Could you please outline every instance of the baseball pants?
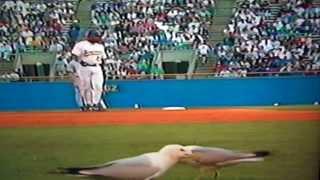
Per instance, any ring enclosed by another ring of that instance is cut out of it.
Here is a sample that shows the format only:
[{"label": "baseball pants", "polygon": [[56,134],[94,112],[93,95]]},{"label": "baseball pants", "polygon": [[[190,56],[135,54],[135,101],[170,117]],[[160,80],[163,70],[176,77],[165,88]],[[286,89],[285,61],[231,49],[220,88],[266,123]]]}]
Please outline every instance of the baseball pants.
[{"label": "baseball pants", "polygon": [[101,67],[97,65],[98,66],[82,66],[80,69],[80,92],[85,104],[90,106],[97,105],[100,103],[101,98],[103,90],[103,81],[104,81]]}]

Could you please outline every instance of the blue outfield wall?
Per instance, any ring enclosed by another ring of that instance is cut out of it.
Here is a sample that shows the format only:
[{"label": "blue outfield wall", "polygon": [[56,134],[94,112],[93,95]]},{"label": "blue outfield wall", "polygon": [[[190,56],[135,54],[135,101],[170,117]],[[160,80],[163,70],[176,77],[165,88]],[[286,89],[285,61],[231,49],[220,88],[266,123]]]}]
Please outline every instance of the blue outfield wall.
[{"label": "blue outfield wall", "polygon": [[71,83],[50,83],[46,82],[42,83],[35,82],[33,83],[0,83],[0,111],[33,110],[43,110],[66,109],[72,109],[76,107],[76,104],[74,96],[74,91],[73,87]]},{"label": "blue outfield wall", "polygon": [[[107,84],[118,85],[119,92],[109,93],[105,98],[113,108],[132,108],[134,104],[138,104],[142,107],[159,107],[174,106],[197,107],[224,106],[265,106],[272,105],[276,102],[285,105],[313,104],[316,101],[320,102],[320,76],[316,77],[274,77],[252,78],[230,79],[214,79],[192,80],[152,80],[130,81],[111,81]],[[72,109],[76,107],[74,96],[74,91],[71,83],[61,82],[50,83],[44,82],[37,82],[33,83],[0,83],[0,111],[36,110]]]}]

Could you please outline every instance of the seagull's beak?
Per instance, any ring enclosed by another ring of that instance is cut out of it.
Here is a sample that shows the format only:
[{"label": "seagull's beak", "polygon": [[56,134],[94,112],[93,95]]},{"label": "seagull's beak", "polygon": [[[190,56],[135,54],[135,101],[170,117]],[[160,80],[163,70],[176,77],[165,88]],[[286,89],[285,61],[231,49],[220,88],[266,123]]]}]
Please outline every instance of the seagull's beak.
[{"label": "seagull's beak", "polygon": [[188,149],[185,149],[185,157],[188,157],[192,155],[192,151]]}]

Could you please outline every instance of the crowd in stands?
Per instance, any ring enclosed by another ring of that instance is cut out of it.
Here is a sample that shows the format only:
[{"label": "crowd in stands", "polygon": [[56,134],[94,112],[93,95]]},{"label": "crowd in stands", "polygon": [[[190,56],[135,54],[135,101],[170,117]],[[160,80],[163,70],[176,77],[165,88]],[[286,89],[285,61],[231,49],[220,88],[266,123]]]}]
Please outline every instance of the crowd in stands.
[{"label": "crowd in stands", "polygon": [[0,59],[10,60],[10,55],[19,52],[24,52],[32,50],[38,50],[54,52],[59,52],[69,46],[69,38],[64,31],[64,27],[75,20],[75,13],[77,1],[51,1],[47,0],[39,1],[9,0],[0,2]]},{"label": "crowd in stands", "polygon": [[[226,37],[223,42],[216,44],[213,49],[208,42],[209,34],[209,27],[214,14],[215,0],[121,0],[117,1],[98,1],[91,6],[91,18],[93,26],[100,30],[107,55],[105,67],[107,79],[130,79],[138,76],[142,77],[163,78],[164,70],[153,61],[161,49],[195,49],[204,64],[207,60],[208,55],[212,49],[218,58],[216,69],[217,76],[224,77],[239,77],[247,76],[252,72],[273,72],[320,71],[320,42],[313,39],[311,35],[320,35],[320,7],[314,5],[307,0],[282,0],[277,2],[281,4],[279,13],[275,15],[271,13],[270,1],[258,0],[241,1],[234,10],[234,14],[224,32]],[[55,67],[57,76],[63,76],[67,74],[67,65],[71,58],[70,51],[76,41],[79,40],[80,28],[75,16],[78,0],[54,1],[44,0],[40,1],[9,0],[0,2],[0,61],[11,61],[16,53],[37,50],[51,52],[57,52]],[[7,77],[8,73],[0,77]],[[66,26],[70,28],[66,32]]]},{"label": "crowd in stands", "polygon": [[[152,64],[152,60],[156,55],[159,49],[198,48],[199,45],[204,43],[208,38],[208,27],[214,12],[215,0],[206,0],[202,1],[196,0],[169,0],[157,1],[133,0],[131,1],[122,0],[115,2],[97,2],[91,8],[91,16],[93,24],[98,27],[103,33],[103,38],[109,59],[106,67],[109,71],[109,76],[116,78],[123,78],[133,74],[160,74],[164,71],[157,65]],[[160,75],[156,75],[158,78]]]},{"label": "crowd in stands", "polygon": [[[153,60],[156,56],[159,49],[198,48],[208,46],[205,42],[208,38],[208,28],[214,12],[215,0],[207,0],[203,1],[193,0],[174,0],[152,1],[135,0],[131,1],[121,0],[116,2],[97,2],[91,6],[91,15],[93,25],[100,29],[103,35],[103,42],[106,48],[108,58],[106,62],[107,77],[111,79],[123,79],[131,76],[149,74],[154,78],[162,78],[164,71],[158,64],[153,64]],[[38,2],[19,0],[9,0],[0,3],[0,60],[5,60],[10,61],[15,53],[37,50],[52,52],[57,52],[55,67],[57,71],[55,75],[64,76],[66,73],[66,65],[70,58],[70,50],[76,41],[78,40],[80,28],[76,21],[75,14],[77,1],[49,1],[45,0]],[[70,27],[69,31],[65,32],[64,27],[72,22],[74,22]],[[202,49],[202,53],[208,51]]]},{"label": "crowd in stands", "polygon": [[320,7],[313,6],[309,1],[299,0],[284,0],[279,13],[275,20],[270,20],[271,12],[267,1],[249,0],[251,1],[243,1],[236,9],[233,17],[224,32],[227,37],[224,42],[216,45],[215,52],[219,59],[216,70],[218,75],[223,77],[238,76],[246,76],[251,72],[280,72],[284,73],[298,71],[313,71],[320,70],[320,42],[312,40],[312,35],[316,34],[319,35],[320,29]]}]

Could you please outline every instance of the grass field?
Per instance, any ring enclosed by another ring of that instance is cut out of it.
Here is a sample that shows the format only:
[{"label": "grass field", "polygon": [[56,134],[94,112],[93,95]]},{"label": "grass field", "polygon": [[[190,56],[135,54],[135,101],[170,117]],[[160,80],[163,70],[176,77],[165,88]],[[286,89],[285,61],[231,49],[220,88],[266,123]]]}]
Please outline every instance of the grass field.
[{"label": "grass field", "polygon": [[[222,170],[220,180],[290,180],[318,180],[318,172],[320,155],[319,140],[320,135],[319,130],[320,122],[310,121],[312,122],[268,122],[238,123],[234,124],[226,123],[171,125],[153,125],[119,126],[77,127],[53,128],[6,128],[0,129],[0,168],[1,179],[10,180],[57,180],[78,179],[80,178],[47,173],[57,167],[82,166],[102,163],[107,161],[157,150],[163,145],[172,143],[193,144],[222,147],[239,150],[259,150],[263,149],[270,150],[273,154],[266,161],[254,164],[244,164]],[[179,164],[160,179],[183,180],[195,179],[198,174],[197,170]]]}]

